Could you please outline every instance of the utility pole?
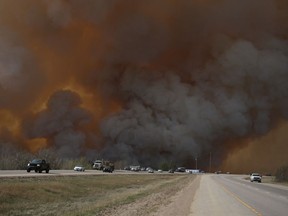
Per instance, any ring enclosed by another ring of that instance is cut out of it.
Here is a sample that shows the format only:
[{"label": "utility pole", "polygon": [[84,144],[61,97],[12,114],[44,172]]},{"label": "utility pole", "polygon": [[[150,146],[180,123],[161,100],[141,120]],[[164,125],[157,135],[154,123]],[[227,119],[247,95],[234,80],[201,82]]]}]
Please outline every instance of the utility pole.
[{"label": "utility pole", "polygon": [[209,166],[209,173],[211,173],[211,151],[210,153]]}]

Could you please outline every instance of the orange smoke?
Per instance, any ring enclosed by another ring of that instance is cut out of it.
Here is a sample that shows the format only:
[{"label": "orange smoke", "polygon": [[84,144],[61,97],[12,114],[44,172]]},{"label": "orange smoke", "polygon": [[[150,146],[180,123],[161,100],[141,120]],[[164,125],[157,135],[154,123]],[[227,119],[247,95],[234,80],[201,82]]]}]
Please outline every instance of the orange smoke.
[{"label": "orange smoke", "polygon": [[223,163],[222,169],[225,171],[244,173],[242,172],[251,173],[256,171],[265,174],[275,174],[275,171],[280,167],[287,165],[287,147],[288,137],[287,132],[288,126],[287,122],[282,122],[279,126],[271,131],[266,135],[262,137],[255,139],[250,140],[246,146],[240,149],[238,149],[229,153],[227,159]]},{"label": "orange smoke", "polygon": [[[0,142],[24,146],[30,151],[35,152],[41,148],[54,147],[65,156],[66,151],[69,157],[99,153],[116,160],[121,159],[142,162],[150,161],[159,164],[169,161],[187,162],[188,166],[192,164],[191,157],[213,151],[218,152],[218,165],[228,156],[224,166],[227,169],[242,171],[249,169],[248,165],[238,167],[237,163],[244,154],[248,162],[253,159],[247,155],[264,154],[257,152],[259,143],[264,143],[265,149],[270,150],[265,137],[278,132],[281,137],[284,126],[276,128],[277,122],[288,118],[286,111],[287,89],[287,64],[287,23],[288,5],[286,0],[264,0],[260,2],[256,0],[204,0],[188,1],[168,0],[164,2],[146,1],[88,1],[84,4],[77,1],[55,0],[27,0],[19,2],[15,5],[8,0],[1,0],[0,8]],[[287,148],[278,142],[272,146],[278,150],[281,146],[287,153]],[[245,143],[241,140],[250,140],[253,136],[253,142]],[[278,151],[274,150],[273,158],[277,157]],[[261,162],[263,157],[257,157],[257,162]],[[275,162],[275,167],[282,163]],[[3,136],[8,131],[9,136]]]}]

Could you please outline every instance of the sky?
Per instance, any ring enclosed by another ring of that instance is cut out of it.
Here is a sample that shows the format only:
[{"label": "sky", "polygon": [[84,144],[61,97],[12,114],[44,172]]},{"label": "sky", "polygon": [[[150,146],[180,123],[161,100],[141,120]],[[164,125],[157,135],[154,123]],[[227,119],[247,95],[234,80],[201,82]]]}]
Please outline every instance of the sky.
[{"label": "sky", "polygon": [[238,172],[246,172],[252,168],[270,172],[288,163],[287,127],[288,107],[288,5],[287,0],[176,0],[155,1],[111,0],[24,0],[0,0],[0,148],[20,148],[34,153],[42,149],[54,149],[61,157],[70,158],[85,156],[92,158],[99,157],[130,163],[148,165],[166,163],[194,167],[196,157],[203,169],[207,169],[211,152],[213,167]]}]

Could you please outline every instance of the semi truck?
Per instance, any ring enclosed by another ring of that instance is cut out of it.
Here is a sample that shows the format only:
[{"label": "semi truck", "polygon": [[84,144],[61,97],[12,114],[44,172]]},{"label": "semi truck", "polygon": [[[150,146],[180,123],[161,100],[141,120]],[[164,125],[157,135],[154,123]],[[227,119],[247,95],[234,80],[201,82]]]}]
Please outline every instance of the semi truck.
[{"label": "semi truck", "polygon": [[114,170],[114,163],[110,161],[106,160],[95,160],[92,166],[92,168],[97,170],[101,170],[105,172],[113,172]]}]

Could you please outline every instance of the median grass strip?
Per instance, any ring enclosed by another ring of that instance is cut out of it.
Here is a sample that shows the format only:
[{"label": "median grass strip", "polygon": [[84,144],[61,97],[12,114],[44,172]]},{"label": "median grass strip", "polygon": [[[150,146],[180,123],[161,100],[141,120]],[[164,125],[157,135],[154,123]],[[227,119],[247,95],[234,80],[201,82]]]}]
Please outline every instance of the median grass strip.
[{"label": "median grass strip", "polygon": [[179,186],[181,182],[185,183],[190,175],[154,175],[108,175],[86,176],[65,176],[34,178],[14,178],[2,179],[0,183],[0,215],[90,215],[100,215],[108,209],[134,202],[153,193],[158,192],[168,187],[172,188],[174,184]]}]

